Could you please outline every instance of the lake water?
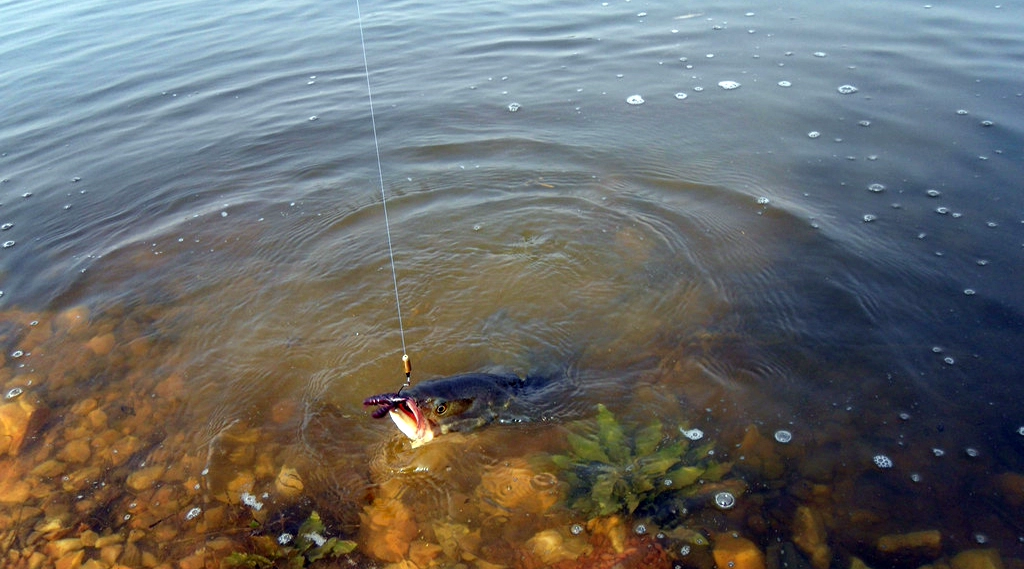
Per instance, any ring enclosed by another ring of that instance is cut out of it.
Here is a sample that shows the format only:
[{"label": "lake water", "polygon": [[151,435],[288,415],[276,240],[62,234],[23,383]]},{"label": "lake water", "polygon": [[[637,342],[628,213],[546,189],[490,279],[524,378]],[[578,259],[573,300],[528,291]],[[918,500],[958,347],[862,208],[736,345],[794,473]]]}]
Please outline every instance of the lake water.
[{"label": "lake water", "polygon": [[[356,542],[348,561],[362,567],[406,560],[414,566],[710,566],[725,563],[733,540],[775,564],[894,567],[984,559],[1024,565],[1024,356],[1024,82],[1024,6],[1016,2],[671,2],[663,0],[363,2],[361,14],[380,156],[379,170],[355,3],[43,0],[0,2],[0,289],[4,454],[0,461],[0,543],[14,568],[64,558],[66,566],[198,566],[317,556],[298,526],[317,511],[325,527],[305,532]],[[373,420],[362,399],[401,387],[403,343],[414,362],[413,382],[470,371],[502,370],[563,376],[562,412],[534,425],[497,425],[411,449],[388,420]],[[572,504],[588,491],[548,460],[593,425],[601,403],[632,438],[657,419],[667,446],[698,428],[728,472],[631,508],[596,515]],[[399,326],[380,186],[386,195],[403,327]],[[501,496],[528,479],[528,505]],[[710,499],[720,491],[731,492],[737,505],[723,509]]]}]

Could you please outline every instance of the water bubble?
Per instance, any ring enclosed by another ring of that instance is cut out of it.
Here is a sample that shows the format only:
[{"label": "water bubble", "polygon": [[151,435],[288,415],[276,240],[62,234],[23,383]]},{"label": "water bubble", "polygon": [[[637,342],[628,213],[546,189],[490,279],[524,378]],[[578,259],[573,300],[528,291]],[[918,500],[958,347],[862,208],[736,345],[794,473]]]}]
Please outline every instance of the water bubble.
[{"label": "water bubble", "polygon": [[873,214],[865,214],[863,217],[863,221],[866,223],[875,221],[877,220],[877,216]]},{"label": "water bubble", "polygon": [[981,121],[980,125],[984,127],[990,127],[994,125],[993,121],[989,120],[983,120],[985,121]]},{"label": "water bubble", "polygon": [[943,361],[948,365],[952,365],[955,363],[955,359],[952,357],[948,356],[943,359]]},{"label": "water bubble", "polygon": [[578,535],[582,534],[584,530],[584,526],[578,523],[574,523],[570,528],[570,533],[573,535]]},{"label": "water bubble", "polygon": [[837,90],[840,94],[846,95],[855,93],[859,90],[855,86],[847,84],[838,87]]},{"label": "water bubble", "polygon": [[818,51],[819,52],[815,52],[812,54],[816,57],[822,58],[827,57],[827,53],[826,52]]},{"label": "water bubble", "polygon": [[976,449],[972,447],[969,447],[965,449],[965,454],[969,457],[974,458],[979,456],[980,452]]},{"label": "water bubble", "polygon": [[906,412],[902,412],[898,415],[901,420],[906,421],[910,419],[910,414]]},{"label": "water bubble", "polygon": [[626,102],[631,105],[640,105],[645,102],[642,96],[638,94],[629,96],[626,100]]},{"label": "water bubble", "polygon": [[937,457],[941,457],[944,456],[945,452],[943,449],[937,448],[933,448],[932,451],[933,455]]},{"label": "water bubble", "polygon": [[682,545],[679,552],[681,556],[686,556],[690,554],[691,550],[691,546],[689,544],[685,544],[683,545]]},{"label": "water bubble", "polygon": [[792,85],[793,84],[789,81],[783,80],[776,83],[781,87],[791,87]]},{"label": "water bubble", "polygon": [[949,213],[949,211],[948,207],[939,207],[935,210],[937,214],[944,215],[945,215]]},{"label": "water bubble", "polygon": [[185,518],[187,521],[191,521],[200,515],[203,510],[199,507],[194,507],[186,513]]},{"label": "water bubble", "polygon": [[683,436],[692,441],[696,441],[701,439],[704,435],[703,431],[699,429],[695,428],[686,430],[681,427],[679,429]]},{"label": "water bubble", "polygon": [[278,536],[277,541],[280,545],[286,545],[292,541],[294,537],[291,533],[283,533]]},{"label": "water bubble", "polygon": [[963,293],[968,296],[972,296],[976,294],[976,293],[975,289],[969,288],[965,288],[967,289],[964,289]]},{"label": "water bubble", "polygon": [[957,115],[966,115],[970,113],[965,109],[958,109],[956,112]]},{"label": "water bubble", "polygon": [[766,205],[771,202],[769,198],[764,196],[761,196],[757,198],[756,202],[760,205]]},{"label": "water bubble", "polygon": [[741,86],[738,82],[730,80],[725,80],[718,83],[718,86],[725,90],[733,90],[738,88]]},{"label": "water bubble", "polygon": [[933,198],[941,195],[941,191],[934,189],[929,189],[927,190],[926,191],[926,195]]},{"label": "water bubble", "polygon": [[1018,435],[1023,436],[1024,436],[1024,426],[1020,426],[1016,431]]},{"label": "water bubble", "polygon": [[2,248],[10,248],[14,246],[15,245],[15,241],[13,240],[9,240],[4,242],[3,241]]},{"label": "water bubble", "polygon": [[911,481],[917,483],[921,481],[922,477],[917,473],[912,473],[910,476]]},{"label": "water bubble", "polygon": [[756,14],[753,12],[746,12],[745,15],[747,17],[752,17]]},{"label": "water bubble", "polygon": [[726,510],[733,508],[736,503],[736,499],[734,495],[726,490],[715,494],[714,497],[714,503],[719,509]]},{"label": "water bubble", "polygon": [[883,184],[877,183],[873,183],[867,186],[868,191],[875,193],[879,193],[884,192],[886,188]]},{"label": "water bubble", "polygon": [[5,395],[5,399],[8,400],[14,399],[23,394],[23,389],[19,387],[14,387],[9,390]]},{"label": "water bubble", "polygon": [[988,542],[988,537],[984,534],[979,533],[974,536],[975,537],[975,541],[979,544],[984,544]]},{"label": "water bubble", "polygon": [[692,89],[696,92],[701,92],[705,89],[701,86],[696,86]]},{"label": "water bubble", "polygon": [[674,95],[676,99],[681,100],[685,99],[689,96],[686,93],[682,92],[678,92]]},{"label": "water bubble", "polygon": [[893,467],[893,462],[888,456],[884,455],[877,455],[873,457],[873,461],[878,468],[884,469],[888,469]]},{"label": "water bubble", "polygon": [[774,433],[774,437],[777,442],[784,444],[791,442],[792,438],[792,433],[787,430],[778,430]]},{"label": "water bubble", "polygon": [[641,523],[638,523],[634,528],[634,533],[637,535],[644,535],[647,533],[647,529],[645,524]]},{"label": "water bubble", "polygon": [[872,123],[868,120],[862,120],[858,122],[858,125],[864,127],[869,127],[871,124]]},{"label": "water bubble", "polygon": [[811,131],[806,135],[810,138],[815,139],[821,136],[821,133],[817,131]]},{"label": "water bubble", "polygon": [[994,228],[998,226],[998,223],[994,221],[990,221],[986,222],[986,224],[987,227]]},{"label": "water bubble", "polygon": [[13,223],[5,223],[1,225],[0,226],[0,230],[6,231],[7,230],[11,229],[14,225]]},{"label": "water bubble", "polygon": [[507,110],[510,112],[516,112],[520,110],[521,106],[518,102],[512,102],[507,105]]},{"label": "water bubble", "polygon": [[317,115],[313,115],[309,117],[308,120],[312,122],[318,120],[319,117]]},{"label": "water bubble", "polygon": [[639,12],[635,15],[637,15],[637,17],[644,17],[648,15],[647,12]]},{"label": "water bubble", "polygon": [[15,351],[11,353],[11,357],[14,358],[19,358],[25,355],[23,351],[21,350],[15,350]]},{"label": "water bubble", "polygon": [[33,195],[32,192],[24,192],[21,197],[24,198],[28,198],[32,196]]}]

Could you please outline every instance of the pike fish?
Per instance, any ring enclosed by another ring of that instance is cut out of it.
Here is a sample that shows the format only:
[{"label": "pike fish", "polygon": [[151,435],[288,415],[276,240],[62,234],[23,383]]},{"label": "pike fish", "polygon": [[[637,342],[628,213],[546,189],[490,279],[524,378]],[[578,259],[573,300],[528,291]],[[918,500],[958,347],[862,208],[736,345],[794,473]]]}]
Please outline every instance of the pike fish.
[{"label": "pike fish", "polygon": [[468,431],[493,422],[512,423],[528,421],[530,416],[528,402],[523,393],[540,379],[522,378],[513,374],[471,373],[425,381],[396,393],[385,393],[366,398],[364,406],[377,406],[372,415],[375,419],[389,415],[401,432],[411,440],[414,447],[428,443],[437,436],[451,432]]}]

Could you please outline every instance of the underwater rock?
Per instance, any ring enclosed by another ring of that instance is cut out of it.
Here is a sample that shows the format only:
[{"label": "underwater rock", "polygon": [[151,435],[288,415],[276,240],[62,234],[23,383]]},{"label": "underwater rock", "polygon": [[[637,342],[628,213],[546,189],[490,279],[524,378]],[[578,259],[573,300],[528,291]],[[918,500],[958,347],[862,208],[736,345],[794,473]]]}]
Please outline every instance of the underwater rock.
[{"label": "underwater rock", "polygon": [[735,453],[743,458],[737,463],[737,467],[750,469],[767,479],[772,480],[781,478],[785,471],[782,458],[777,452],[782,446],[774,440],[770,440],[760,434],[756,426],[751,425],[746,428],[744,437]]},{"label": "underwater rock", "polygon": [[731,534],[717,534],[714,539],[713,556],[716,564],[719,568],[740,569],[767,569],[766,560],[762,551],[750,540],[740,537],[736,537]]},{"label": "underwater rock", "polygon": [[574,560],[585,554],[589,554],[592,549],[589,545],[581,540],[567,539],[558,531],[553,529],[547,529],[536,534],[526,542],[526,549],[532,553],[545,565],[552,565],[563,561]]},{"label": "underwater rock", "polygon": [[588,531],[595,536],[605,536],[610,542],[616,554],[620,554],[625,551],[626,535],[626,530],[621,518],[615,514],[611,516],[600,518],[595,518],[588,521],[587,526]]},{"label": "underwater rock", "polygon": [[418,533],[417,525],[409,508],[397,499],[378,499],[365,508],[360,514],[362,522],[360,530],[360,549],[367,554],[382,561],[397,562],[403,560],[408,552],[412,541]]},{"label": "underwater rock", "polygon": [[481,509],[490,513],[500,513],[517,512],[541,514],[550,509],[559,499],[559,486],[557,478],[552,474],[543,472],[538,473],[523,458],[517,458],[490,468],[482,475],[480,483],[476,490],[476,496],[480,499]]},{"label": "underwater rock", "polygon": [[17,456],[24,444],[26,439],[30,437],[43,421],[43,412],[23,395],[14,401],[0,405],[0,455],[7,454],[11,456]]},{"label": "underwater rock", "polygon": [[68,309],[58,314],[54,321],[54,327],[56,331],[71,334],[75,334],[86,329],[89,323],[89,308],[82,306],[77,306]]},{"label": "underwater rock", "polygon": [[157,465],[144,468],[131,473],[127,478],[126,483],[129,488],[137,492],[145,490],[153,487],[155,483],[159,481],[166,468],[162,465]]},{"label": "underwater rock", "polygon": [[827,569],[831,561],[831,551],[827,543],[827,532],[821,516],[817,512],[806,506],[799,506],[796,512],[793,524],[793,541],[802,552],[810,559],[812,566],[816,569]]},{"label": "underwater rock", "polygon": [[1017,507],[1024,505],[1024,475],[1011,472],[1006,472],[995,477],[995,485],[999,493],[1003,495],[1006,501],[1011,505]]},{"label": "underwater rock", "polygon": [[95,354],[95,355],[100,357],[109,355],[117,342],[113,333],[106,333],[108,334],[99,335],[92,337],[84,346]]},{"label": "underwater rock", "polygon": [[67,442],[60,450],[57,454],[57,459],[70,463],[79,464],[87,462],[92,454],[89,441],[85,439],[76,439]]},{"label": "underwater rock", "polygon": [[409,548],[408,559],[417,567],[427,567],[432,565],[434,561],[443,551],[440,545],[419,540],[411,543]]},{"label": "underwater rock", "polygon": [[282,466],[275,479],[275,489],[279,496],[288,499],[295,499],[302,495],[304,488],[303,481],[295,468],[287,466]]},{"label": "underwater rock", "polygon": [[876,547],[880,552],[889,554],[898,555],[908,554],[935,557],[941,553],[941,533],[937,530],[928,530],[899,534],[891,534],[880,537],[877,542]]},{"label": "underwater rock", "polygon": [[1004,569],[1004,565],[998,550],[994,549],[974,549],[962,551],[952,558],[950,562],[952,569]]}]

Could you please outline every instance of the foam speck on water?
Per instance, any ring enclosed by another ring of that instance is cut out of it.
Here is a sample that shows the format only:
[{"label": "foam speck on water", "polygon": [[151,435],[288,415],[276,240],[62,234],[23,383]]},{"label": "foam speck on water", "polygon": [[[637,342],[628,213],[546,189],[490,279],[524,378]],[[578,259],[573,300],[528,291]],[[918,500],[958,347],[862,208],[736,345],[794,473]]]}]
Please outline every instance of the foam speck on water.
[{"label": "foam speck on water", "polygon": [[194,507],[188,511],[185,516],[185,519],[189,521],[193,520],[201,514],[202,510],[200,507]]},{"label": "foam speck on water", "polygon": [[879,193],[884,192],[886,188],[883,184],[877,183],[873,183],[867,186],[868,191],[875,193]]},{"label": "foam speck on water", "polygon": [[627,97],[626,102],[631,105],[642,105],[645,101],[641,95],[635,94]]},{"label": "foam speck on water", "polygon": [[685,93],[681,92],[678,92],[674,95],[676,99],[681,100],[685,99],[689,96]]},{"label": "foam speck on water", "polygon": [[790,431],[781,429],[774,432],[774,437],[776,441],[782,444],[788,444],[792,439],[792,434]]},{"label": "foam speck on water", "polygon": [[263,503],[258,500],[255,496],[247,492],[242,492],[241,499],[242,503],[248,506],[256,511],[260,511],[263,507]]},{"label": "foam speck on water", "polygon": [[730,80],[725,80],[718,83],[719,87],[725,90],[733,90],[738,88],[741,86],[738,82]]},{"label": "foam speck on water", "polygon": [[680,427],[680,432],[688,439],[693,441],[700,440],[704,435],[703,431],[697,428],[686,430]]},{"label": "foam speck on water", "polygon": [[840,94],[854,94],[859,90],[855,86],[847,84],[838,87],[837,90]]},{"label": "foam speck on water", "polygon": [[873,457],[873,461],[878,468],[884,469],[888,469],[893,467],[893,462],[888,456],[879,454]]},{"label": "foam speck on water", "polygon": [[791,82],[786,80],[782,80],[777,83],[779,87],[785,87],[787,88],[792,86]]},{"label": "foam speck on water", "polygon": [[821,133],[817,131],[811,131],[806,135],[810,138],[815,139],[820,137]]}]

